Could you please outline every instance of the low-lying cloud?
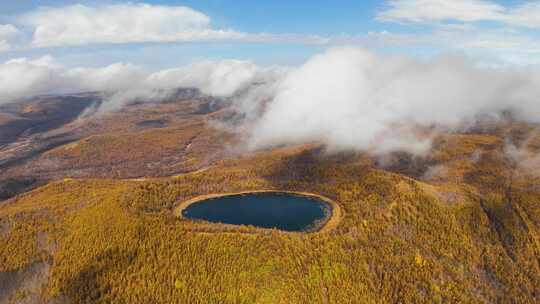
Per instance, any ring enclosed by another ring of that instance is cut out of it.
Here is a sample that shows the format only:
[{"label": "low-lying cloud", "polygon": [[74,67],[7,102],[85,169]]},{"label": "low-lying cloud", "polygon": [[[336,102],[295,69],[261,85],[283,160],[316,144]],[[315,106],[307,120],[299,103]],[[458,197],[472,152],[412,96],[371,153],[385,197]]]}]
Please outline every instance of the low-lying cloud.
[{"label": "low-lying cloud", "polygon": [[48,56],[36,59],[16,59],[0,64],[0,103],[37,94],[58,93],[74,93],[82,91],[98,91],[106,93],[107,98],[101,111],[118,109],[131,100],[152,101],[166,97],[179,88],[197,88],[204,94],[224,98],[232,102],[233,108],[245,118],[243,124],[233,126],[244,136],[247,149],[253,150],[281,145],[317,142],[325,144],[329,150],[369,151],[376,154],[383,154],[394,151],[405,151],[420,155],[430,151],[432,133],[439,129],[457,130],[473,124],[481,117],[498,118],[503,111],[512,111],[517,118],[531,122],[540,122],[540,70],[536,67],[484,67],[464,56],[457,55],[437,57],[429,60],[420,60],[402,56],[382,55],[358,48],[347,47],[330,49],[310,59],[300,67],[261,67],[250,61],[230,60],[197,62],[186,66],[151,73],[137,65],[119,63],[99,68],[64,68]]},{"label": "low-lying cloud", "polygon": [[102,67],[86,67],[66,68],[58,63],[50,55],[35,59],[21,58],[7,61],[0,65],[0,104],[14,101],[21,98],[28,98],[35,95],[50,94],[62,94],[77,93],[83,91],[96,91],[104,93],[107,97],[102,106],[109,110],[120,109],[125,103],[135,100],[152,101],[168,97],[178,88],[198,88],[203,94],[217,97],[227,98],[247,89],[255,83],[264,82],[268,79],[276,79],[284,69],[279,67],[260,67],[251,61],[235,60],[208,61],[196,62],[185,66],[154,72],[150,72],[139,66],[126,63],[117,63]]},{"label": "low-lying cloud", "polygon": [[45,56],[40,58],[32,60],[26,58],[12,59],[0,65],[0,104],[14,100],[23,97],[28,97],[32,95],[49,93],[54,91],[61,92],[67,89],[70,85],[64,81],[63,77],[54,63],[52,57]]},{"label": "low-lying cloud", "polygon": [[429,150],[429,135],[419,133],[418,129],[410,126],[449,128],[454,129],[474,120],[480,115],[498,116],[503,110],[512,110],[522,119],[536,122],[540,121],[540,74],[537,68],[481,68],[463,56],[445,56],[425,61],[399,56],[378,55],[359,48],[335,48],[314,57],[300,67],[292,71],[280,82],[275,96],[260,119],[255,123],[249,136],[249,145],[253,149],[275,145],[319,141],[334,149],[371,150],[375,152],[398,150],[420,153]]}]

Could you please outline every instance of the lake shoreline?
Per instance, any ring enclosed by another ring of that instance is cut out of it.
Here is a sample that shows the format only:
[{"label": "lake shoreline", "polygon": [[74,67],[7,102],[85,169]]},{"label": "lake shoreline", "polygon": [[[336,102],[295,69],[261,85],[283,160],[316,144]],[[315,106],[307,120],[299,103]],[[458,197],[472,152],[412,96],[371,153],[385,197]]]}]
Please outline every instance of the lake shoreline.
[{"label": "lake shoreline", "polygon": [[[326,233],[336,228],[343,217],[343,212],[341,206],[335,201],[321,195],[308,192],[287,191],[275,190],[253,190],[251,191],[247,191],[224,193],[209,194],[197,196],[182,202],[173,209],[173,215],[178,218],[183,219],[188,219],[183,216],[183,211],[191,205],[202,201],[219,198],[233,196],[237,196],[255,194],[273,193],[278,194],[285,194],[299,196],[320,201],[329,205],[329,215],[325,217],[325,219],[319,223],[311,230],[302,233]],[[287,233],[291,233],[293,232],[281,231]],[[258,229],[264,229],[263,227]],[[299,233],[298,231],[293,233]]]}]

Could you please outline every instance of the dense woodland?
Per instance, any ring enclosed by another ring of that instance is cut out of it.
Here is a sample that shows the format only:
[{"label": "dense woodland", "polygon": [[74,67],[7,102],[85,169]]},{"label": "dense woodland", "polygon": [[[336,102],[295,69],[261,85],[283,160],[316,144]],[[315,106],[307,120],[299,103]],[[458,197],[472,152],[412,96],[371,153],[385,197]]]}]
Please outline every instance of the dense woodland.
[{"label": "dense woodland", "polygon": [[[3,203],[0,208],[0,278],[9,278],[14,282],[0,302],[16,303],[32,297],[57,303],[536,303],[540,301],[540,180],[505,158],[503,151],[505,143],[501,136],[479,134],[444,135],[438,138],[431,157],[421,160],[396,155],[396,165],[384,168],[371,156],[354,154],[329,155],[317,147],[309,146],[286,148],[218,162],[207,170],[170,178],[138,180],[88,179],[65,179],[56,181]],[[201,194],[252,190],[275,189],[317,193],[338,201],[345,214],[336,229],[323,233],[288,233],[272,230],[204,223],[175,218],[172,211],[179,202]],[[540,141],[537,137],[528,143],[532,149],[540,148]],[[34,284],[15,284],[25,278]]]}]

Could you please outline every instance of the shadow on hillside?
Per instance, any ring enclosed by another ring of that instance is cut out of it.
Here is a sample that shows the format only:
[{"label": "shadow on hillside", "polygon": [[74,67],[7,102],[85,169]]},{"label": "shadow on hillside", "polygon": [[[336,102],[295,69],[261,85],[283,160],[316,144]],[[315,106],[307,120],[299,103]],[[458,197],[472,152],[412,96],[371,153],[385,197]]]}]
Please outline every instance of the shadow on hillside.
[{"label": "shadow on hillside", "polygon": [[337,183],[342,178],[360,178],[363,171],[358,161],[360,156],[355,153],[337,153],[329,154],[323,146],[301,151],[300,153],[284,157],[273,163],[270,167],[263,170],[262,177],[271,183],[274,188],[281,189],[285,189],[308,190],[317,185],[323,184],[328,185]]},{"label": "shadow on hillside", "polygon": [[85,267],[83,268],[74,276],[62,283],[60,289],[64,295],[70,299],[75,303],[93,303],[102,301],[107,302],[113,301],[110,297],[111,288],[110,283],[102,283],[116,278],[109,277],[106,281],[103,277],[110,273],[119,273],[128,268],[137,255],[136,250],[123,251],[118,248],[113,248],[105,251],[88,261]]},{"label": "shadow on hillside", "polygon": [[43,262],[36,262],[20,270],[7,272],[0,272],[0,303],[40,303],[40,296],[43,286],[46,284],[49,277],[50,269],[50,264]]},{"label": "shadow on hillside", "polygon": [[436,162],[429,158],[418,156],[405,152],[394,152],[387,155],[373,158],[373,164],[375,168],[387,171],[404,175],[412,178],[419,179],[423,178],[431,167],[436,165]]}]

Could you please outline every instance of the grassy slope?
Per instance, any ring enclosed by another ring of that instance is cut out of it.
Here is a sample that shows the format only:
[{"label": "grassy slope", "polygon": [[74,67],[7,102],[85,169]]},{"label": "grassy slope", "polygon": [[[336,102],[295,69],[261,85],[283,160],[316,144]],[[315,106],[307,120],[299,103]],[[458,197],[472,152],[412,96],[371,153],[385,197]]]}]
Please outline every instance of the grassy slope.
[{"label": "grassy slope", "polygon": [[[59,179],[66,177],[91,178],[134,178],[148,176],[166,176],[194,170],[222,157],[225,152],[224,148],[231,139],[231,134],[214,128],[208,122],[209,117],[219,112],[201,112],[201,107],[208,107],[207,102],[198,100],[178,100],[170,103],[130,105],[121,111],[82,118],[53,130],[39,134],[28,143],[22,139],[12,146],[0,151],[0,158],[8,159],[8,165],[2,166],[0,173],[0,182],[10,179],[31,177],[41,181]],[[57,145],[64,140],[72,143]],[[0,125],[3,118],[0,112]]]},{"label": "grassy slope", "polygon": [[[303,148],[290,148],[219,163],[210,170],[177,178],[136,182],[105,180],[66,180],[54,182],[0,206],[0,272],[22,269],[40,260],[52,264],[49,281],[41,292],[41,297],[77,303],[334,303],[462,302],[477,303],[496,301],[524,303],[540,302],[539,235],[540,216],[538,180],[525,179],[516,182],[510,192],[505,185],[505,166],[499,159],[490,156],[499,144],[494,138],[462,135],[455,138],[452,145],[440,144],[438,156],[447,165],[446,175],[429,184],[375,168],[367,157],[327,157]],[[346,215],[337,229],[325,234],[296,234],[252,228],[189,222],[172,217],[172,210],[177,202],[201,194],[220,192],[231,192],[251,189],[279,189],[320,193],[341,203]],[[483,153],[482,160],[472,166],[466,155],[480,149]]]}]

